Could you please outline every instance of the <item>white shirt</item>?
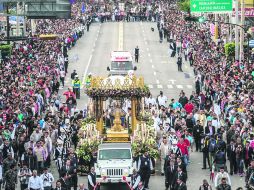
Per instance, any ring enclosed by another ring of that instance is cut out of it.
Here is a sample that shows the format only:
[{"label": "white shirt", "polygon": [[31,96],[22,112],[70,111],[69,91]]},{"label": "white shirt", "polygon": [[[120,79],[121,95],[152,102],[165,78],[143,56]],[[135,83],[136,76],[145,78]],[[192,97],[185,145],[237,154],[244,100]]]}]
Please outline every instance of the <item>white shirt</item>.
[{"label": "white shirt", "polygon": [[[89,184],[93,187],[95,187],[96,184],[93,183],[92,178],[89,174],[88,177]],[[94,175],[95,175],[95,174],[94,173]]]},{"label": "white shirt", "polygon": [[31,176],[29,179],[28,185],[28,189],[32,188],[35,189],[39,189],[43,190],[44,188],[43,187],[43,183],[42,179],[38,176],[34,177],[35,176]]},{"label": "white shirt", "polygon": [[0,165],[0,181],[2,178],[2,165]]},{"label": "white shirt", "polygon": [[167,97],[165,96],[160,96],[162,95],[158,96],[158,102],[160,106],[162,106],[166,107]]},{"label": "white shirt", "polygon": [[[52,174],[50,173],[43,173],[40,177],[43,183],[43,187],[50,187],[54,181],[54,178]],[[47,180],[44,180],[45,179]]]}]

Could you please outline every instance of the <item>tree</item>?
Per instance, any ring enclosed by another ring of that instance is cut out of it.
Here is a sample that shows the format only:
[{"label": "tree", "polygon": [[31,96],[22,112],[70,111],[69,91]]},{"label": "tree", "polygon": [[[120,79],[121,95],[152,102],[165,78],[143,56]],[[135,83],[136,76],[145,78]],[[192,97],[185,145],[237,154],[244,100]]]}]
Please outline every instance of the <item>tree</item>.
[{"label": "tree", "polygon": [[190,0],[182,0],[184,1],[180,1],[178,4],[178,6],[180,10],[185,12],[190,13]]}]

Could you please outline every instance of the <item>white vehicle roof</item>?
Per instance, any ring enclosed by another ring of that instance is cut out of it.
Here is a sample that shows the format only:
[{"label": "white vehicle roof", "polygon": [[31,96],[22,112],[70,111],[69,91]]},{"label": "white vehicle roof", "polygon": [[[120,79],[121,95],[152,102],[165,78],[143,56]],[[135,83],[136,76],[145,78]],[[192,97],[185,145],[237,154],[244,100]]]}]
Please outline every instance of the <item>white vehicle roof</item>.
[{"label": "white vehicle roof", "polygon": [[116,61],[120,62],[123,61],[121,62],[126,61],[132,61],[132,56],[130,52],[126,51],[115,51],[111,52],[111,61]]},{"label": "white vehicle roof", "polygon": [[100,145],[99,145],[98,149],[100,150],[101,149],[131,149],[131,144],[129,143],[104,143]]}]

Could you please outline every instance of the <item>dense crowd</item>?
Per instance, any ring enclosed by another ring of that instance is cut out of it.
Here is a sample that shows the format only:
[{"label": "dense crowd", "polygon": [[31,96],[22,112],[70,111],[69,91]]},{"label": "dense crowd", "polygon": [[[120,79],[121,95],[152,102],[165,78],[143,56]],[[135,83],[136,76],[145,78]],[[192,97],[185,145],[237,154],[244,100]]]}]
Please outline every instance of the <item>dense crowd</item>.
[{"label": "dense crowd", "polygon": [[[155,99],[151,96],[146,99],[146,106],[152,113],[157,134],[156,140],[160,151],[161,166],[160,167],[161,175],[165,176],[165,187],[175,190],[187,189],[186,182],[188,178],[187,168],[191,161],[190,154],[194,149],[203,153],[203,169],[210,169],[211,177],[217,190],[231,190],[231,182],[230,175],[244,176],[247,187],[254,187],[254,140],[253,127],[254,123],[253,110],[253,80],[254,66],[246,61],[229,61],[224,53],[224,40],[214,42],[210,33],[210,27],[206,24],[194,24],[190,27],[184,19],[185,13],[177,10],[175,2],[161,1],[149,7],[144,6],[138,13],[131,10],[124,16],[119,9],[113,9],[114,13],[107,6],[103,12],[98,11],[96,7],[86,4],[86,9],[93,15],[99,16],[101,23],[105,20],[157,20],[160,37],[164,37],[169,40],[170,57],[178,57],[177,66],[183,64],[183,59],[192,66],[195,74],[195,90],[188,98],[182,90],[179,99],[169,99],[161,92]],[[0,171],[0,189],[3,182],[6,190],[14,190],[19,177],[21,189],[51,189],[53,183],[57,177],[56,189],[68,190],[71,186],[77,190],[77,172],[78,160],[71,143],[76,149],[77,143],[78,122],[85,117],[85,113],[77,109],[75,105],[76,99],[75,93],[70,89],[64,93],[67,99],[62,101],[59,94],[60,84],[64,86],[64,79],[68,70],[68,52],[84,34],[85,26],[89,31],[89,22],[87,26],[87,13],[82,13],[82,3],[78,2],[72,5],[72,19],[66,20],[38,20],[34,37],[22,43],[14,43],[11,56],[3,58],[0,68]],[[147,189],[149,183],[150,173],[154,166],[146,152],[140,158],[138,170],[146,168],[138,179],[138,173],[134,171],[132,189],[138,189],[137,179],[142,180]],[[35,37],[40,34],[56,34],[60,36],[53,40],[41,40]],[[48,170],[52,160],[55,160],[59,176],[53,176]],[[91,174],[89,179],[90,189],[95,187],[94,168],[91,168]],[[205,179],[199,190],[212,188]],[[84,189],[84,184],[80,184],[80,189]],[[178,71],[182,71],[181,66]]]},{"label": "dense crowd", "polygon": [[[1,171],[0,182],[0,190],[3,183],[6,190],[15,190],[19,179],[21,190],[28,189],[51,189],[56,177],[58,179],[57,186],[59,187],[64,185],[67,178],[73,181],[77,179],[76,171],[72,168],[67,167],[72,160],[71,166],[77,162],[73,149],[70,148],[70,142],[76,142],[75,135],[77,132],[76,126],[79,119],[83,118],[83,113],[75,110],[74,102],[68,103],[69,99],[75,101],[75,95],[71,91],[65,92],[67,102],[61,100],[61,96],[58,94],[60,87],[60,79],[65,77],[68,70],[68,52],[84,34],[84,30],[87,23],[88,13],[81,14],[82,3],[78,2],[72,5],[72,18],[64,20],[36,20],[36,28],[33,35],[28,24],[29,36],[28,40],[21,42],[13,43],[12,52],[10,56],[4,56],[0,68],[0,96],[0,143],[1,147],[0,156],[0,167]],[[53,160],[55,160],[59,169],[65,173],[58,178],[46,170],[50,167]],[[53,39],[43,39],[39,38],[39,34],[57,34],[58,37]],[[34,175],[34,179],[29,177]]]},{"label": "dense crowd", "polygon": [[[236,61],[228,60],[224,51],[224,34],[221,34],[221,40],[214,41],[211,33],[209,24],[189,23],[183,19],[187,14],[178,10],[175,3],[162,1],[160,16],[157,25],[161,39],[163,37],[169,41],[169,54],[171,58],[177,56],[178,71],[182,71],[181,64],[190,64],[194,71],[195,77],[195,90],[188,98],[182,90],[179,99],[172,99],[168,101],[166,96],[162,93],[156,98],[149,97],[147,101],[153,111],[152,111],[158,132],[158,139],[160,144],[161,156],[161,171],[162,175],[166,174],[166,187],[182,189],[174,185],[178,183],[186,183],[187,172],[184,168],[190,163],[189,156],[194,144],[197,151],[203,152],[203,169],[210,169],[212,179],[214,179],[216,189],[231,189],[231,184],[230,175],[234,175],[245,176],[246,187],[253,187],[254,156],[253,131],[254,120],[253,113],[253,64],[247,62],[247,59],[243,61],[235,60]],[[179,170],[185,170],[182,177],[177,176],[172,182],[170,163],[175,163],[178,155],[186,165]],[[210,189],[206,179],[203,184],[199,189]]]}]

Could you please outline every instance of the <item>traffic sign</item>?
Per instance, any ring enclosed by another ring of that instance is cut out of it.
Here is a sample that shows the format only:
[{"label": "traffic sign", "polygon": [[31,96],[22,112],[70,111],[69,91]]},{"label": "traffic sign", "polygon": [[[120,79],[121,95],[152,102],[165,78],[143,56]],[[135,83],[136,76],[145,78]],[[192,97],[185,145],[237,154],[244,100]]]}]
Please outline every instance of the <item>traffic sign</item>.
[{"label": "traffic sign", "polygon": [[219,13],[232,12],[233,8],[233,1],[231,0],[191,0],[190,3],[191,14],[192,13]]}]

